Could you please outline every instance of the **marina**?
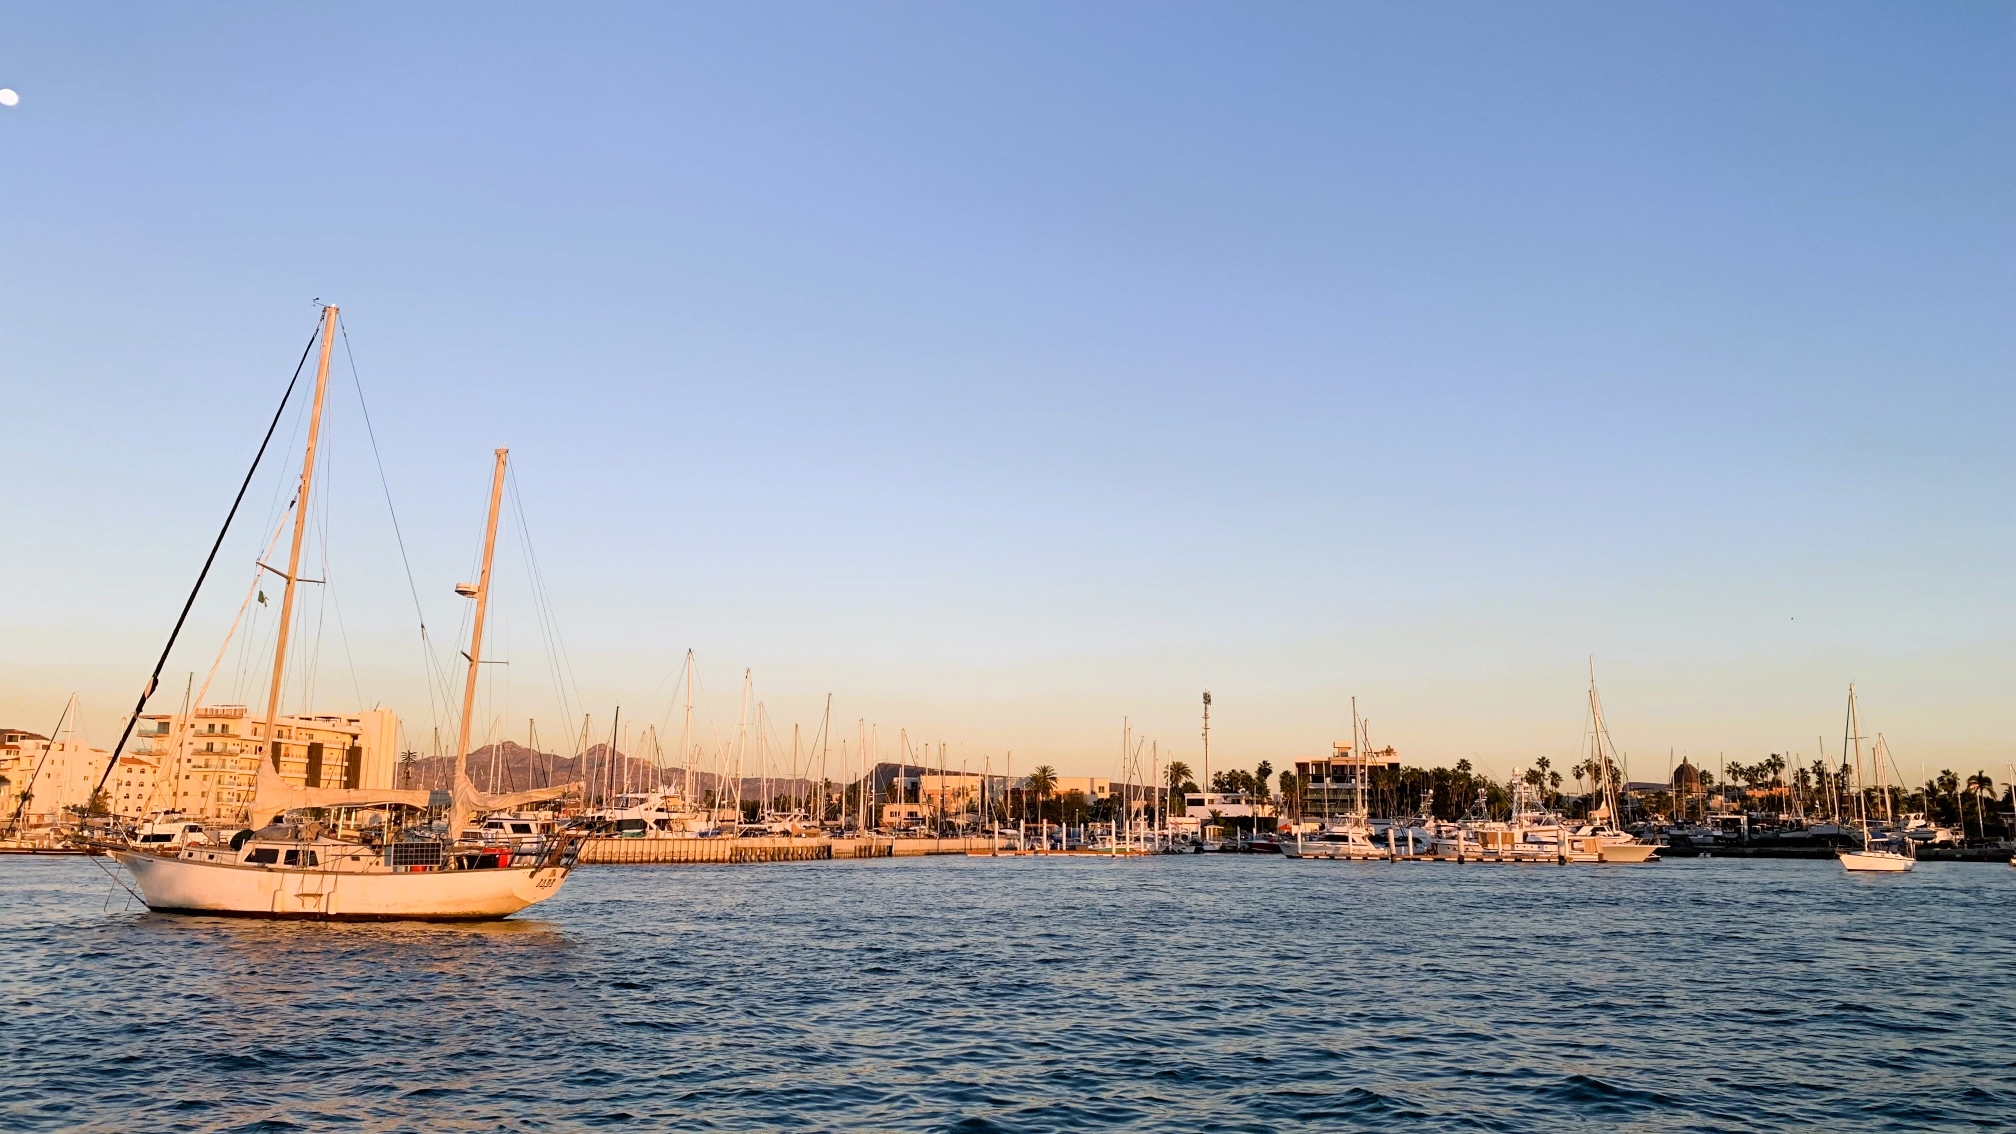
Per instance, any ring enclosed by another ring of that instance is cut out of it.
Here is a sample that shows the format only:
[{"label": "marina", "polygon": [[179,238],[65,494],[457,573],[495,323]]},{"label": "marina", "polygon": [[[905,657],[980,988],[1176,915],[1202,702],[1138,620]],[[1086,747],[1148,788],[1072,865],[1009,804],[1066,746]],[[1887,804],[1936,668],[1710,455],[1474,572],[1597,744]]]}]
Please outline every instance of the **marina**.
[{"label": "marina", "polygon": [[133,5],[11,10],[0,65],[0,257],[0,513],[0,1134],[562,1134],[645,1131],[841,1134],[1983,1134],[2016,1131],[2016,445],[2015,4],[1423,4]]},{"label": "marina", "polygon": [[[82,859],[17,860],[0,887],[0,985],[15,1007],[5,1124],[19,1131],[404,1123],[418,1109],[557,1128],[672,1124],[724,1128],[1196,1131],[1217,1128],[1591,1129],[1804,1131],[1839,1126],[1983,1131],[2016,1125],[2016,1042],[2007,1026],[2016,870],[1964,864],[1849,882],[1831,862],[1682,859],[1651,869],[1465,869],[1337,863],[1309,869],[1272,856],[1202,855],[1123,859],[941,856],[783,865],[582,869],[558,898],[510,921],[474,926],[312,925],[149,915]],[[171,1044],[154,1024],[107,1030],[103,1019],[157,1019],[160,988],[177,988]],[[305,1054],[287,1039],[304,1032],[358,1039]],[[78,956],[121,956],[118,981]],[[101,1070],[86,1079],[62,1068],[86,1057]],[[1798,957],[1761,979],[1755,966],[1772,957]]]}]

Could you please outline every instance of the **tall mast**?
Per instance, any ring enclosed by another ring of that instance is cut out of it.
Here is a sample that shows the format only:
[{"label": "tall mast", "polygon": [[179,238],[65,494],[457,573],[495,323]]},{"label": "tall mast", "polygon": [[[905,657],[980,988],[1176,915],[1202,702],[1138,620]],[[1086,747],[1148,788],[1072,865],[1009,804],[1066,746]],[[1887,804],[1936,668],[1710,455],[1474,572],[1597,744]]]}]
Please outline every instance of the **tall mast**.
[{"label": "tall mast", "polygon": [[1361,824],[1366,819],[1365,780],[1369,768],[1364,750],[1364,742],[1361,734],[1360,721],[1353,696],[1351,700],[1353,723],[1353,747],[1359,758],[1358,762],[1359,766],[1354,776],[1355,794],[1355,815]]},{"label": "tall mast", "polygon": [[282,749],[277,740],[276,726],[286,660],[286,654],[303,543],[308,521],[308,507],[322,419],[338,308],[331,305],[323,307],[323,326],[315,389],[298,492],[295,503],[295,522],[278,624],[268,704],[264,727],[265,751],[253,792],[256,800],[261,784],[277,788],[282,786],[281,769]]},{"label": "tall mast", "polygon": [[698,800],[693,788],[693,766],[692,753],[694,665],[693,649],[688,648],[686,660],[685,703],[681,745],[684,764],[684,772],[682,780],[682,791],[688,811],[693,810]]},{"label": "tall mast", "polygon": [[476,601],[470,644],[467,654],[468,663],[457,745],[450,755],[453,768],[453,784],[448,837],[451,841],[459,837],[461,827],[469,817],[475,793],[468,780],[465,758],[470,740],[480,664],[482,640],[487,612],[495,542],[508,450],[500,447],[496,452],[480,577],[472,589],[469,584],[457,585],[457,592]]}]

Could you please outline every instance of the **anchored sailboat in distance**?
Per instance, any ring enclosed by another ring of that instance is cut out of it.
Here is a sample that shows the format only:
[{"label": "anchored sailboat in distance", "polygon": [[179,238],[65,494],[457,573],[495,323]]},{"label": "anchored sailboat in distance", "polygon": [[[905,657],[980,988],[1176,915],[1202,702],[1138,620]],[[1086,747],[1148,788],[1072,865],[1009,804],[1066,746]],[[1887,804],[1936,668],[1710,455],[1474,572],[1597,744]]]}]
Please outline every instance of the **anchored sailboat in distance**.
[{"label": "anchored sailboat in distance", "polygon": [[[1845,764],[1852,742],[1855,770],[1858,825],[1862,836],[1862,850],[1841,850],[1837,852],[1844,869],[1851,872],[1908,872],[1915,866],[1915,860],[1911,855],[1889,847],[1873,838],[1869,821],[1866,791],[1861,778],[1861,763],[1859,718],[1854,687],[1851,681],[1849,688],[1847,713],[1844,729],[1843,759]],[[1888,788],[1883,785],[1880,763],[1877,768],[1878,791],[1882,794],[1887,818],[1889,810]],[[1899,840],[1900,844],[1908,851],[1909,841]]]},{"label": "anchored sailboat in distance", "polygon": [[507,452],[496,450],[480,580],[455,589],[476,599],[446,840],[364,832],[348,837],[313,820],[287,821],[294,810],[402,805],[425,809],[430,792],[423,790],[291,787],[279,773],[289,739],[278,726],[291,609],[299,570],[337,308],[323,310],[321,348],[280,617],[264,728],[254,733],[260,758],[250,816],[273,816],[267,825],[234,839],[229,847],[185,846],[165,855],[126,845],[112,851],[135,880],[145,903],[156,911],[286,918],[357,920],[480,920],[506,917],[556,894],[571,872],[580,847],[577,838],[562,833],[525,859],[508,847],[453,842],[474,814],[558,797],[576,784],[496,797],[475,791],[462,758],[469,744]]}]

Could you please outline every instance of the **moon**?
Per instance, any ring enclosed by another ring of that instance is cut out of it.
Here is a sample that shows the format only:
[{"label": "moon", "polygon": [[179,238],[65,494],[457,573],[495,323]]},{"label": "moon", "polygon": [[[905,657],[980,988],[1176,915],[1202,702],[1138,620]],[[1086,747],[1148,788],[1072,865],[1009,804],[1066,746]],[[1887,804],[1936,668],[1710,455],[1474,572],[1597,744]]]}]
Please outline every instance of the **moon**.
[{"label": "moon", "polygon": [[19,98],[17,92],[10,88],[0,88],[0,106],[12,107],[18,104]]}]

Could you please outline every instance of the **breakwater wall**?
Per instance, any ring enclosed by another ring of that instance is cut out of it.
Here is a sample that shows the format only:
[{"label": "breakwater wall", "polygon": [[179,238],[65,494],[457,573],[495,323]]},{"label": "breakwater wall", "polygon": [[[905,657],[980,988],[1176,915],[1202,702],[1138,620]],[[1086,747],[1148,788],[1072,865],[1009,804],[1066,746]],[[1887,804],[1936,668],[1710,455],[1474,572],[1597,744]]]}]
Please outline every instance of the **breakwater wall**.
[{"label": "breakwater wall", "polygon": [[970,850],[987,851],[990,842],[984,838],[871,838],[849,839],[813,838],[627,838],[597,837],[585,842],[578,862],[583,865],[625,865],[757,863],[900,857],[966,853]]}]

